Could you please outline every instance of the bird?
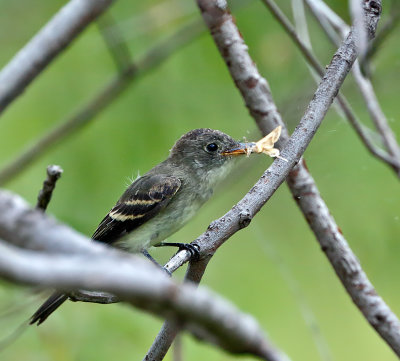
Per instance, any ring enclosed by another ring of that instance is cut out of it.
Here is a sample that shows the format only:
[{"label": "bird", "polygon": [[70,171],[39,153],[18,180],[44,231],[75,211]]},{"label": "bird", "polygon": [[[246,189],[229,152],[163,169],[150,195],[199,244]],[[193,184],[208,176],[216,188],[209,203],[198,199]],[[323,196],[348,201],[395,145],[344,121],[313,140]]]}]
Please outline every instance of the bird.
[{"label": "bird", "polygon": [[[211,196],[215,187],[226,177],[234,165],[237,155],[248,153],[249,143],[240,143],[221,131],[203,128],[190,131],[179,138],[170,151],[168,158],[154,167],[142,176],[137,178],[125,191],[113,207],[103,219],[91,237],[94,241],[101,242],[132,252],[142,252],[148,256],[147,249],[152,246],[159,246],[170,245],[188,249],[193,254],[197,250],[183,243],[168,243],[163,241],[182,227],[194,216],[199,209]],[[40,325],[60,306],[68,299],[68,295],[59,291],[55,291],[30,318],[30,324]]]}]

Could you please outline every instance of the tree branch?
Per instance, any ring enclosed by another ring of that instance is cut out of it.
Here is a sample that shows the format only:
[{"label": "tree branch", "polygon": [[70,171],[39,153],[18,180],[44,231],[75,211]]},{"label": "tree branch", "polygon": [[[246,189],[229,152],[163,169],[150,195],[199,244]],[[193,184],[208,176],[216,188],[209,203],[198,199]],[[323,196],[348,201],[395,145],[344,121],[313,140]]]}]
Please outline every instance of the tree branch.
[{"label": "tree branch", "polygon": [[379,133],[380,134],[384,145],[393,161],[391,165],[396,174],[400,177],[400,149],[395,136],[384,113],[383,112],[373,88],[371,81],[362,74],[360,67],[358,60],[353,68],[353,74],[362,96],[367,107],[368,112]]},{"label": "tree branch", "polygon": [[4,110],[18,95],[20,95],[31,82],[51,61],[71,43],[80,32],[110,6],[113,0],[70,0],[31,40],[25,47],[20,50],[8,64],[4,67],[0,73],[0,115]]},{"label": "tree branch", "polygon": [[340,34],[342,38],[345,38],[348,34],[350,30],[349,26],[345,23],[343,19],[339,16],[322,0],[304,0],[305,2],[320,24],[326,24],[326,19],[333,28],[335,32],[330,32],[330,36],[334,37],[336,33]]},{"label": "tree branch", "polygon": [[239,312],[232,304],[210,291],[203,289],[197,289],[189,284],[179,285],[153,267],[135,262],[118,262],[115,257],[98,257],[90,258],[86,256],[45,255],[12,247],[0,242],[0,275],[5,279],[26,284],[53,287],[66,291],[78,288],[107,291],[117,295],[121,300],[160,316],[177,319],[187,329],[204,340],[215,343],[232,353],[249,353],[257,356],[265,360],[271,360],[268,355],[269,344],[256,321],[250,316]]},{"label": "tree branch", "polygon": [[5,191],[0,191],[0,237],[15,245],[28,248],[28,250],[11,246],[0,240],[0,277],[15,282],[56,288],[67,292],[85,288],[90,291],[105,291],[117,296],[121,300],[161,316],[175,319],[198,337],[217,344],[232,353],[250,353],[266,360],[277,361],[283,358],[270,358],[271,346],[257,323],[251,316],[240,313],[233,305],[212,292],[189,284],[179,285],[151,263],[146,260],[99,243],[94,242],[50,218],[40,211],[29,208],[21,198]]}]

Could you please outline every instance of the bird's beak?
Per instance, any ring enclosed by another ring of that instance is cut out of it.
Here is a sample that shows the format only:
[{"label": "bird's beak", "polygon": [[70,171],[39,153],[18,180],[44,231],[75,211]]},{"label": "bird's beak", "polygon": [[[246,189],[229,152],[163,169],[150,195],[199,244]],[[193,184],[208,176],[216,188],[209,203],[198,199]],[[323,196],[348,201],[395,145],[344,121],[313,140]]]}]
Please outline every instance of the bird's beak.
[{"label": "bird's beak", "polygon": [[232,148],[224,151],[221,154],[225,156],[234,156],[246,154],[247,155],[251,154],[255,143],[238,143],[238,146]]}]

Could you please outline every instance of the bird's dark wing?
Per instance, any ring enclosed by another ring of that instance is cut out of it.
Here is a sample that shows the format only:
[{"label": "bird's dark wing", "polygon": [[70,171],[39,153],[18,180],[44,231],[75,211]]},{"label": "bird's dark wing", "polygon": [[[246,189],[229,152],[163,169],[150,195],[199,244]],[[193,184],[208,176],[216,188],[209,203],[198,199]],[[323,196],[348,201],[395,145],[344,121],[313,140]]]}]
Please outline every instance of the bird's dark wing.
[{"label": "bird's dark wing", "polygon": [[171,176],[155,175],[145,175],[134,182],[125,192],[117,203],[101,222],[91,238],[95,240],[107,243],[112,243],[125,234],[130,232],[152,218],[168,205],[173,196],[177,193],[181,185],[181,181],[177,178]]}]

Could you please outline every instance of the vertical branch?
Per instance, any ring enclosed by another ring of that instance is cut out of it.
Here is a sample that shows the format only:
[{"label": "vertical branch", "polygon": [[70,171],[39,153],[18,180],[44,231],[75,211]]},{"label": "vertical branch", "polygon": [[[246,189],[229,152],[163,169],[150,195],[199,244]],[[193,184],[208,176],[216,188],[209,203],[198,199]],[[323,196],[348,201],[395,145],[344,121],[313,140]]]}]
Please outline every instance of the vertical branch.
[{"label": "vertical branch", "polygon": [[47,167],[47,178],[43,183],[43,187],[40,191],[38,197],[36,208],[45,211],[51,199],[53,191],[56,185],[57,180],[61,177],[63,171],[60,166],[55,165],[51,165]]}]

